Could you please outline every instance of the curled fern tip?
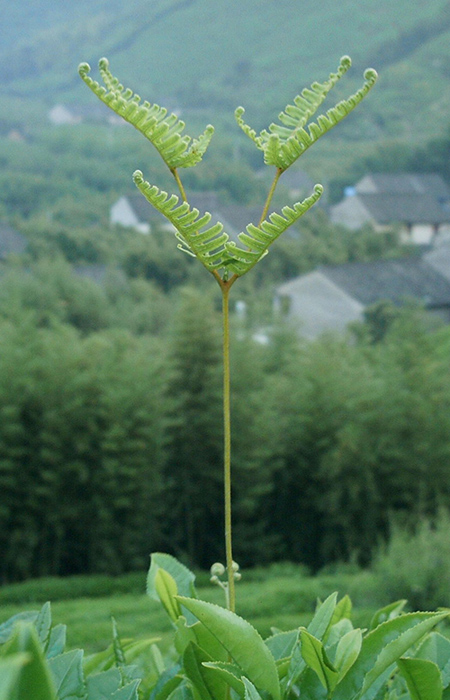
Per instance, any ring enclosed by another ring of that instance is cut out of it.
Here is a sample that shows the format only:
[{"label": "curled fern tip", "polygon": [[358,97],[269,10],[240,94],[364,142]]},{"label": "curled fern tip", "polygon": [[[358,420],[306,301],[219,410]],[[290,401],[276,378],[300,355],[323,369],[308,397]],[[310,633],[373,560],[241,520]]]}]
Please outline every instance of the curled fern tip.
[{"label": "curled fern tip", "polygon": [[378,79],[378,74],[376,70],[372,68],[368,68],[364,73],[364,79],[369,82],[374,82]]},{"label": "curled fern tip", "polygon": [[322,185],[319,183],[314,186],[314,193],[319,196],[321,196],[323,193],[324,189],[323,185]]},{"label": "curled fern tip", "polygon": [[100,69],[105,70],[107,70],[109,67],[109,61],[106,57],[102,57],[99,61],[98,64]]},{"label": "curled fern tip", "polygon": [[133,174],[133,180],[136,184],[141,183],[145,180],[144,179],[142,171],[138,170],[135,170]]},{"label": "curled fern tip", "polygon": [[351,67],[352,63],[351,58],[347,55],[345,55],[341,57],[340,62],[340,66],[347,69]]},{"label": "curled fern tip", "polygon": [[79,64],[78,69],[78,73],[79,73],[81,77],[88,75],[91,69],[90,65],[85,62],[83,62]]}]

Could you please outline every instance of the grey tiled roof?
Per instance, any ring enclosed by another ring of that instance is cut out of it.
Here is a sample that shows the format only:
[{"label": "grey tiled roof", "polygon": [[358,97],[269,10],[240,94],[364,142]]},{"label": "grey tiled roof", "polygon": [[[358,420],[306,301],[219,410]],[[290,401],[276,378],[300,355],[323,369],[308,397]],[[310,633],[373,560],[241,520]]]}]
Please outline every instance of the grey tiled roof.
[{"label": "grey tiled roof", "polygon": [[357,191],[362,193],[364,189],[359,190],[359,185],[364,183],[368,178],[373,183],[378,193],[401,195],[399,194],[424,195],[428,194],[437,199],[444,198],[450,198],[450,191],[440,175],[433,173],[374,173],[361,180],[356,187]]},{"label": "grey tiled roof", "polygon": [[450,222],[450,207],[443,202],[439,202],[435,197],[428,193],[420,195],[414,194],[362,194],[358,193],[357,197],[370,213],[374,220],[381,224],[403,223],[412,224],[440,224]]},{"label": "grey tiled roof", "polygon": [[353,263],[332,267],[325,267],[319,268],[321,273],[353,298],[366,306],[377,302],[383,299],[388,299],[397,304],[403,303],[406,299],[411,298],[422,301],[428,308],[450,306],[450,282],[426,261],[418,256],[400,259],[384,260],[362,263]]}]

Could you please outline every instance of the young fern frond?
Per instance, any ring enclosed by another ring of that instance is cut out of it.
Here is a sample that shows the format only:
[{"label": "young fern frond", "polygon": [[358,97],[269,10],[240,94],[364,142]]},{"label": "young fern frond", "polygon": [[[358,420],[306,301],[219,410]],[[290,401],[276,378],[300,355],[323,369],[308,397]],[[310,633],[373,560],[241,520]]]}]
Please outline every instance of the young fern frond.
[{"label": "young fern frond", "polygon": [[246,249],[239,248],[232,240],[225,243],[225,248],[229,256],[228,268],[238,277],[248,272],[261,258],[267,254],[269,246],[289,227],[294,223],[317,202],[323,192],[323,185],[315,185],[313,194],[301,202],[297,202],[291,207],[287,206],[283,207],[280,214],[275,212],[269,215],[269,220],[262,221],[260,225],[249,224],[246,228],[247,233],[242,232],[237,236]]},{"label": "young fern frond", "polygon": [[272,123],[267,130],[261,131],[259,135],[244,122],[243,115],[245,110],[241,107],[236,108],[235,116],[238,124],[246,134],[264,154],[264,160],[266,164],[275,166],[283,172],[289,167],[314,143],[323,135],[342,120],[359,104],[376,82],[377,74],[373,69],[367,69],[364,75],[365,80],[364,84],[357,92],[327,111],[325,115],[320,115],[316,121],[307,125],[308,120],[315,113],[330,91],[341,77],[346,73],[351,64],[350,57],[344,56],[341,60],[337,73],[331,74],[328,80],[323,83],[313,83],[310,90],[306,89],[294,98],[294,105],[288,105],[279,116],[280,124]]},{"label": "young fern frond", "polygon": [[111,73],[109,69],[109,64],[106,58],[102,58],[99,62],[99,70],[105,86],[102,86],[90,77],[90,66],[86,63],[81,63],[78,70],[81,77],[98,98],[120,116],[131,124],[140,132],[154,145],[169,168],[173,170],[179,167],[191,167],[200,162],[211,140],[214,130],[213,125],[208,125],[205,130],[197,139],[193,139],[187,135],[181,135],[186,125],[174,114],[168,114],[165,108],[147,101],[141,102],[140,96],[134,93],[129,89],[125,89]]},{"label": "young fern frond", "polygon": [[187,202],[178,205],[179,199],[175,194],[170,196],[144,180],[142,172],[138,170],[133,175],[133,180],[140,191],[153,206],[170,221],[176,230],[176,236],[180,242],[178,246],[181,250],[197,257],[210,272],[215,272],[233,262],[224,245],[230,240],[228,234],[223,231],[223,224],[218,222],[206,229],[211,220],[211,215],[207,212],[201,216],[197,208],[191,208]]}]

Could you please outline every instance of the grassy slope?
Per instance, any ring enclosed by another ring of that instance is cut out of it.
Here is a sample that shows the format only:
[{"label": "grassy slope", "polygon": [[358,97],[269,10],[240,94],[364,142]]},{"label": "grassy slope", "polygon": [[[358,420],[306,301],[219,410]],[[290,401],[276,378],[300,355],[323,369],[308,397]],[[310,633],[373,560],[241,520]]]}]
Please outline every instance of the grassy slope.
[{"label": "grassy slope", "polygon": [[[166,95],[179,94],[182,103],[214,99],[212,112],[217,111],[220,102],[235,106],[241,102],[248,107],[248,118],[258,127],[275,117],[278,110],[304,86],[334,70],[341,55],[347,53],[354,57],[354,74],[345,87],[345,93],[359,85],[362,71],[370,63],[380,63],[382,74],[380,85],[360,114],[356,133],[354,122],[347,130],[347,136],[365,139],[388,132],[406,137],[426,120],[428,129],[438,133],[448,119],[446,109],[450,104],[450,74],[447,68],[450,36],[448,1],[431,0],[425,5],[419,0],[361,0],[357,5],[351,0],[317,2],[310,0],[229,0],[225,3],[212,3],[207,0],[134,0],[108,13],[103,0],[89,4],[82,2],[83,15],[77,20],[68,16],[69,24],[62,23],[61,13],[48,15],[55,26],[44,31],[37,22],[31,49],[34,77],[25,74],[7,82],[18,50],[23,60],[23,47],[0,55],[0,72],[8,92],[22,92],[31,89],[35,98],[47,94],[49,101],[69,99],[89,101],[89,95],[76,80],[75,69],[80,60],[95,62],[100,55],[109,55],[113,69],[127,83],[151,99],[163,100]],[[12,32],[21,29],[17,17],[11,22]],[[24,36],[32,35],[32,17],[28,22]],[[39,0],[37,4],[48,8],[49,3]]]},{"label": "grassy slope", "polygon": [[[342,594],[349,592],[356,607],[354,623],[358,625],[366,625],[378,604],[388,601],[376,601],[376,584],[371,574],[340,575],[312,578],[288,574],[274,575],[267,572],[261,581],[241,581],[237,590],[238,608],[237,612],[251,621],[264,637],[270,635],[272,625],[282,629],[290,629],[307,623],[312,616],[317,597],[323,599],[336,589]],[[108,645],[111,639],[111,614],[116,618],[122,636],[141,638],[151,636],[161,637],[163,648],[169,645],[171,626],[161,606],[142,594],[116,594],[102,597],[61,600],[52,603],[53,622],[68,624],[68,644],[71,648],[81,646],[88,651],[100,650]],[[22,610],[38,609],[48,596],[36,596],[36,602],[0,603],[0,623]],[[223,605],[223,592],[215,587],[199,588],[199,597]],[[4,589],[3,601],[13,591],[14,585]],[[67,585],[70,592],[71,579],[67,579]]]}]

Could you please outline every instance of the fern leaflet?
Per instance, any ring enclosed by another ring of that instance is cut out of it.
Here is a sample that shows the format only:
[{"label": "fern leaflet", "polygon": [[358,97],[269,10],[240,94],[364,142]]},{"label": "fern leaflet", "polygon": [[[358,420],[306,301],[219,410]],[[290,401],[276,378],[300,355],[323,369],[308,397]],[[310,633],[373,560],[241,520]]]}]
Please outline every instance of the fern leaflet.
[{"label": "fern leaflet", "polygon": [[190,207],[186,201],[178,205],[179,199],[175,194],[170,196],[144,180],[142,172],[138,170],[133,175],[134,181],[139,190],[154,207],[170,221],[176,230],[176,235],[180,243],[178,247],[184,251],[198,258],[207,269],[212,272],[228,265],[232,261],[224,246],[229,240],[228,234],[223,231],[223,225],[219,222],[206,229],[211,220],[211,216],[208,212],[200,216],[198,209]]},{"label": "fern leaflet", "polygon": [[357,92],[327,111],[325,115],[320,115],[316,121],[307,125],[308,121],[325,99],[329,92],[350,67],[351,61],[348,56],[344,56],[341,61],[336,73],[330,74],[329,79],[323,83],[314,82],[310,89],[304,89],[301,94],[294,97],[294,105],[288,105],[279,115],[280,124],[272,123],[267,130],[261,131],[259,135],[243,121],[244,108],[240,107],[234,112],[238,124],[246,134],[264,154],[264,160],[266,164],[275,166],[283,172],[294,163],[297,159],[301,155],[324,134],[341,121],[359,104],[376,82],[377,74],[373,69],[367,69],[364,75],[365,80],[364,84]]},{"label": "fern leaflet", "polygon": [[247,233],[241,232],[238,236],[241,243],[246,246],[244,250],[231,241],[225,242],[225,248],[230,258],[228,267],[236,276],[241,276],[250,270],[261,258],[267,254],[269,246],[289,227],[299,219],[319,199],[323,192],[323,186],[315,185],[313,194],[301,202],[297,202],[292,207],[284,206],[281,214],[275,212],[269,215],[269,220],[264,220],[258,227],[250,223],[246,228]]},{"label": "fern leaflet", "polygon": [[109,64],[106,58],[102,58],[99,62],[99,69],[104,85],[104,87],[90,77],[90,66],[86,63],[79,64],[79,75],[97,97],[117,114],[130,123],[148,139],[155,147],[171,170],[180,167],[191,167],[197,164],[202,158],[211,140],[214,130],[213,125],[208,125],[205,130],[197,139],[193,139],[187,135],[182,135],[185,125],[174,113],[168,115],[165,108],[147,101],[141,102],[140,96],[134,93],[129,89],[125,89],[111,73],[109,69]]}]

